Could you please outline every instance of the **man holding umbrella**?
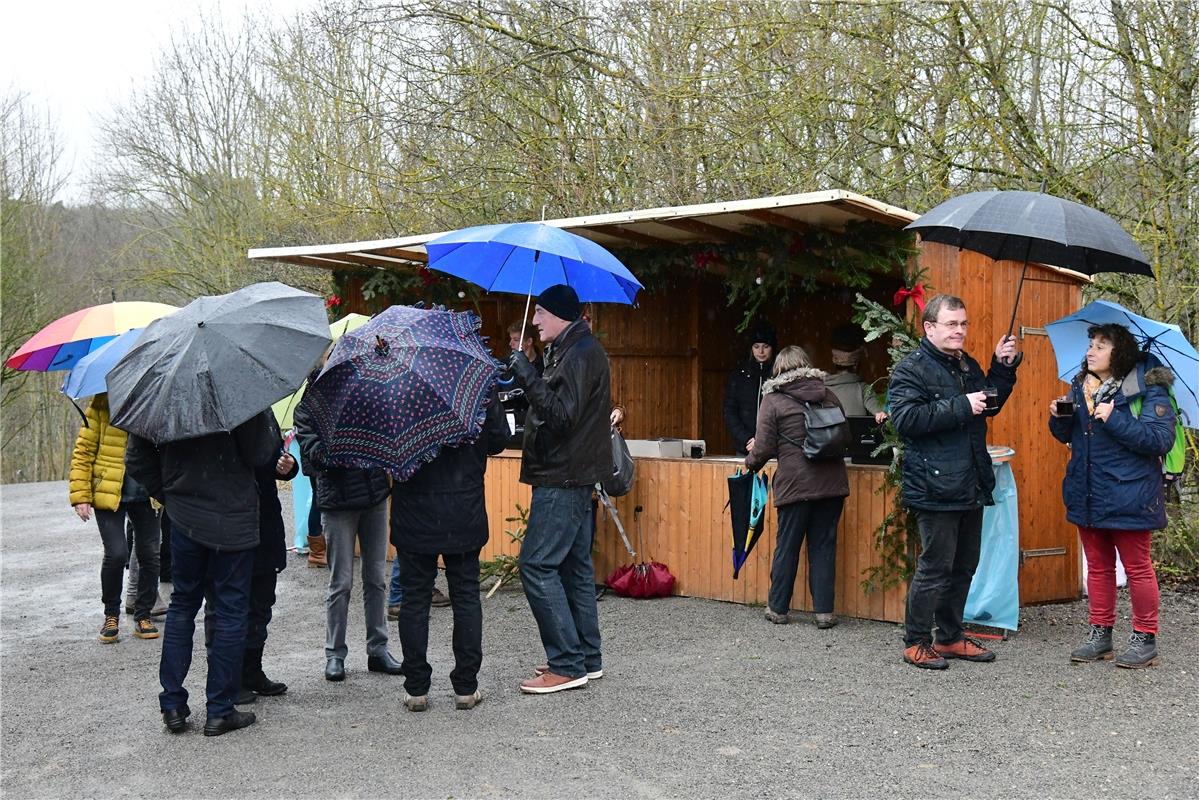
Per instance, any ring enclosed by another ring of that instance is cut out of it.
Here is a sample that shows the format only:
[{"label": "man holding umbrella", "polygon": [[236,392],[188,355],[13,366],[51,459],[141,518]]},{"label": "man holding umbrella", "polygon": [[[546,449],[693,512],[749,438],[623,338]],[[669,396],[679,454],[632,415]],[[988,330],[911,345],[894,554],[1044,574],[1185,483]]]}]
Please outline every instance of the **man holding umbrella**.
[{"label": "man holding umbrella", "polygon": [[[904,505],[916,516],[923,548],[908,591],[904,661],[922,669],[946,669],[948,657],[982,662],[994,660],[995,654],[963,635],[962,619],[970,585],[979,559],[984,505],[993,505],[994,476],[986,446],[987,417],[997,415],[1014,388],[1019,360],[1014,337],[1004,335],[997,344],[988,374],[963,350],[969,321],[963,301],[944,293],[931,299],[923,311],[924,336],[917,349],[895,366],[889,387],[891,419],[904,444],[902,493]],[[938,641],[931,641],[935,622]]]},{"label": "man holding umbrella", "polygon": [[520,684],[522,693],[543,694],[584,687],[590,679],[602,678],[602,656],[591,552],[591,494],[594,486],[612,473],[609,415],[611,404],[608,356],[581,316],[581,305],[574,288],[556,283],[538,296],[533,321],[546,348],[544,373],[540,376],[523,352],[513,352],[508,362],[530,403],[525,427],[521,481],[533,486],[529,521],[519,558],[522,580],[549,662],[535,671],[540,674]]}]

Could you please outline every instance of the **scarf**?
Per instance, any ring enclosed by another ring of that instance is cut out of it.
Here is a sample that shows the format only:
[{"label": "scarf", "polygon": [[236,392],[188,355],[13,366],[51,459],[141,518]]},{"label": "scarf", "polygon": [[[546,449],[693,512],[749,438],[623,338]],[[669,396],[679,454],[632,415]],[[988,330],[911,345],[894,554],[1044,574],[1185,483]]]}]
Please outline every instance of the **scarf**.
[{"label": "scarf", "polygon": [[1113,377],[1103,380],[1089,371],[1085,376],[1083,382],[1083,395],[1086,402],[1089,416],[1093,416],[1097,405],[1109,401],[1114,397],[1121,382]]}]

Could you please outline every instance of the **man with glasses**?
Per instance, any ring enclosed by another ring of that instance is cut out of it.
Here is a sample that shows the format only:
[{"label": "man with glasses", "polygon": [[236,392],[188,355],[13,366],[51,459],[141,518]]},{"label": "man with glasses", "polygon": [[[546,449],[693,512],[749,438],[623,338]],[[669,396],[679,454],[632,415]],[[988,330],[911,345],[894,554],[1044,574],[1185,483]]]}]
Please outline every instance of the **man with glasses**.
[{"label": "man with glasses", "polygon": [[924,335],[917,349],[898,364],[891,377],[888,394],[892,423],[903,441],[902,492],[904,505],[916,518],[923,546],[907,597],[904,661],[922,669],[946,669],[948,657],[981,662],[994,661],[994,653],[963,635],[962,620],[968,592],[979,558],[984,505],[993,505],[994,475],[986,446],[987,418],[998,414],[1015,386],[1017,368],[1022,357],[1017,354],[1015,336],[1000,337],[987,374],[963,348],[969,324],[963,300],[943,293],[930,299],[922,314]]}]

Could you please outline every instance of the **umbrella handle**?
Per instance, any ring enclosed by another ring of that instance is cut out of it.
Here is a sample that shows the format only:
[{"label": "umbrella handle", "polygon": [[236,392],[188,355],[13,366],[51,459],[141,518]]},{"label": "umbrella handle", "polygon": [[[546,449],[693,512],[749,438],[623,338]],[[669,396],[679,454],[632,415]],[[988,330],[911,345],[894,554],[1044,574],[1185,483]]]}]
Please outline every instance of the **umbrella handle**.
[{"label": "umbrella handle", "polygon": [[[1004,342],[1011,336],[1014,326],[1021,296],[1031,250],[1031,238],[1026,243],[1026,251],[1011,317]],[[1009,366],[1014,363],[1015,359],[1004,361]]]},{"label": "umbrella handle", "polygon": [[526,304],[524,313],[522,320],[521,334],[519,342],[519,346],[523,351],[523,346],[527,324],[537,264],[539,257],[540,251],[535,251],[533,266],[531,271],[529,288],[526,299]]}]

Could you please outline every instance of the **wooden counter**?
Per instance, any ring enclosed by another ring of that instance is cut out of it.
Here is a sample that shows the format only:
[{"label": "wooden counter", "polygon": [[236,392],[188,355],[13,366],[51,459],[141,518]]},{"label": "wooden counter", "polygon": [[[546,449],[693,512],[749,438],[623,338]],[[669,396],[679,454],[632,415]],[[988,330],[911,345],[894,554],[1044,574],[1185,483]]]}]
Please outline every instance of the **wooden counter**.
[{"label": "wooden counter", "polygon": [[[665,562],[677,579],[675,594],[764,606],[768,595],[777,521],[773,505],[768,510],[764,535],[742,568],[739,580],[732,579],[730,518],[727,508],[727,478],[742,461],[734,458],[699,459],[637,459],[636,483],[630,494],[614,500],[632,544],[645,559]],[[883,492],[884,467],[848,465],[850,490],[838,530],[836,612],[845,616],[892,621],[902,621],[907,585],[866,594],[860,586],[866,569],[878,563],[874,543],[875,530],[891,503]],[[514,525],[504,519],[516,515],[516,503],[528,508],[532,488],[519,482],[520,457],[517,451],[507,451],[490,459],[485,482],[491,537],[481,556],[485,560],[502,553],[517,554],[517,548],[503,532]],[[597,581],[601,583],[614,568],[631,560],[607,514],[600,517],[596,538],[595,561]],[[792,609],[810,610],[805,550],[801,557]],[[634,507],[641,505],[642,545],[638,545]],[[775,465],[773,461],[764,469],[772,477]]]}]

